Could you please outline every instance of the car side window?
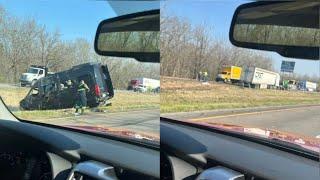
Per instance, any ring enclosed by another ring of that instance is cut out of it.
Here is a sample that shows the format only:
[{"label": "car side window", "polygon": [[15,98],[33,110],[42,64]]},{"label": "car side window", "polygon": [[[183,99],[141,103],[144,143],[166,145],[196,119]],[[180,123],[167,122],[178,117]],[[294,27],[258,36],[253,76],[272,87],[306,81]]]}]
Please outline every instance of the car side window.
[{"label": "car side window", "polygon": [[79,81],[84,80],[85,83],[87,84],[89,88],[93,86],[94,83],[92,79],[90,74],[86,74],[78,77],[78,82],[81,82]]},{"label": "car side window", "polygon": [[42,75],[43,74],[43,70],[40,70],[39,73],[39,75]]}]

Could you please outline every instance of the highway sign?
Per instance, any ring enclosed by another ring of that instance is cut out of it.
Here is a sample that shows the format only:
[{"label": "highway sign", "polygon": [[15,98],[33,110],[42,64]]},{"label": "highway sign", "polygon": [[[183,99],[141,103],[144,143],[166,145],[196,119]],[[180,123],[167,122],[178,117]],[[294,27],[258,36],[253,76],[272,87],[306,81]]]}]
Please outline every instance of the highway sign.
[{"label": "highway sign", "polygon": [[295,65],[295,62],[291,61],[282,61],[281,68],[281,72],[286,72],[293,73]]}]

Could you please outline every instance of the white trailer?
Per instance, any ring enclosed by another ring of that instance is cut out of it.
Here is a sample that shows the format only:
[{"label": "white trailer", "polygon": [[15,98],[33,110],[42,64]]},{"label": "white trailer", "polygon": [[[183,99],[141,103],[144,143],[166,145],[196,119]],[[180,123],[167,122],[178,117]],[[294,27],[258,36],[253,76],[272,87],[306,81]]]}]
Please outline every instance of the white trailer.
[{"label": "white trailer", "polygon": [[264,88],[270,88],[279,87],[280,80],[280,76],[279,73],[274,72],[259,68],[255,67],[249,67],[244,70],[242,74],[242,81],[247,84],[252,85],[255,87]]},{"label": "white trailer", "polygon": [[131,80],[131,85],[133,89],[139,88],[143,88],[148,89],[148,88],[152,89],[152,90],[157,88],[160,87],[160,80],[153,79],[147,78],[141,77],[143,78],[136,78]]},{"label": "white trailer", "polygon": [[142,81],[142,85],[150,88],[154,89],[160,86],[160,80],[146,78],[142,78],[141,83]]},{"label": "white trailer", "polygon": [[317,87],[317,83],[312,82],[308,81],[301,81],[298,85],[299,90],[310,91],[316,91]]}]

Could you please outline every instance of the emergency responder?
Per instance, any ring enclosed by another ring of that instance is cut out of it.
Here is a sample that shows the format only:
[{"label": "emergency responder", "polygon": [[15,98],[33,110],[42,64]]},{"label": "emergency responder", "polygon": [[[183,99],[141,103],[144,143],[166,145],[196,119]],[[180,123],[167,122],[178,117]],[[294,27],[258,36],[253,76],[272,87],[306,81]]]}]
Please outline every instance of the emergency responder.
[{"label": "emergency responder", "polygon": [[86,92],[90,92],[88,91],[90,90],[87,85],[84,81],[85,80],[81,80],[79,85],[77,89],[77,98],[75,106],[76,110],[75,114],[78,115],[79,115],[78,110],[81,109],[81,113],[79,114],[83,114],[84,110],[84,109],[87,105],[87,101]]},{"label": "emergency responder", "polygon": [[202,81],[202,78],[203,74],[201,70],[198,74],[198,81]]},{"label": "emergency responder", "polygon": [[205,72],[203,72],[203,81],[206,82],[208,81],[208,74],[205,70]]}]

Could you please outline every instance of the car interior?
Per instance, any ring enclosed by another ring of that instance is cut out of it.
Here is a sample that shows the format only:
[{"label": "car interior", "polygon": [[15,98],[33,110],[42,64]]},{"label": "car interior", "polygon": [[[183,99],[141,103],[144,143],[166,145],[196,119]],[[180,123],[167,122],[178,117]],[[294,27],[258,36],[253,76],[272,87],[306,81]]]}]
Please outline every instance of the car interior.
[{"label": "car interior", "polygon": [[[100,134],[47,124],[26,121],[19,119],[10,112],[0,97],[0,179],[21,180],[31,180],[35,179],[44,180],[59,180],[132,179],[162,179],[166,180],[195,179],[199,180],[212,179],[252,180],[275,179],[287,180],[298,179],[314,180],[320,179],[319,168],[319,154],[288,146],[285,142],[271,143],[260,138],[238,134],[187,122],[160,117],[160,145],[156,142],[135,140],[107,134]],[[94,47],[98,54],[119,57],[132,57],[144,62],[160,63],[160,52],[131,52],[129,48],[125,53],[102,48],[103,40],[99,39],[100,34],[126,31],[126,20],[140,20],[136,22],[143,24],[142,28],[146,31],[159,31],[160,27],[154,24],[160,25],[159,9],[147,12],[133,14],[102,21],[98,28]],[[300,48],[284,45],[265,45],[264,50],[276,51],[287,56],[312,59],[319,58],[319,49],[312,47],[301,47],[299,53],[293,53]],[[236,20],[243,9],[268,5],[277,5],[273,3],[257,2],[244,6],[240,6],[235,13],[231,29],[233,33]],[[231,33],[232,41],[235,45],[248,48],[258,48],[257,44],[242,42],[237,42]],[[120,26],[111,32],[107,32],[103,27],[111,27],[116,24]],[[154,25],[146,26],[145,22],[140,22],[144,16]],[[306,56],[302,55],[305,50],[309,52]]]},{"label": "car interior", "polygon": [[[241,135],[220,130],[216,128],[208,128],[202,125],[181,121],[161,117],[160,134],[161,138],[160,142],[161,146],[160,158],[161,164],[161,179],[235,179],[239,180],[250,179],[319,179],[319,154],[315,152],[310,152],[287,146],[285,142],[277,143],[270,143],[253,137]],[[308,46],[298,46],[293,39],[285,44],[278,42],[271,44],[264,42],[260,39],[253,39],[253,33],[246,36],[247,40],[239,35],[240,28],[235,26],[243,24],[255,26],[264,24],[271,25],[298,27],[311,27],[319,30],[319,4],[310,2],[302,5],[301,2],[252,2],[238,7],[234,14],[230,29],[230,40],[233,45],[240,47],[264,50],[277,52],[283,56],[296,58],[313,59],[319,60],[319,44],[312,44]],[[288,20],[288,16],[300,17],[297,19]],[[272,12],[275,8],[279,11]],[[287,7],[291,7],[288,11]]]},{"label": "car interior", "polygon": [[[155,179],[159,177],[159,164],[154,162],[159,162],[159,148],[157,144],[152,145],[138,141],[129,141],[125,139],[112,136],[109,137],[104,135],[97,137],[97,134],[63,128],[52,125],[44,125],[37,123],[24,122],[23,120],[18,121],[8,112],[7,117],[1,117],[1,119],[7,119],[0,122],[1,134],[1,150],[0,155],[1,163],[0,165],[1,169],[0,173],[1,179],[26,179]],[[1,108],[7,108],[2,103]]]},{"label": "car interior", "polygon": [[[44,180],[50,179],[61,180],[67,179],[72,180],[114,179],[160,179],[160,164],[159,145],[158,141],[144,140],[113,135],[106,133],[97,133],[85,131],[77,129],[35,122],[26,121],[15,117],[10,111],[1,98],[0,107],[0,132],[1,136],[0,145],[0,179],[21,180],[31,180],[35,179]],[[155,18],[159,24],[159,10],[157,11],[151,11]],[[150,56],[155,57],[157,53],[148,53],[145,58]],[[144,15],[149,15],[149,13],[138,14],[142,20]],[[114,54],[115,56],[122,57],[120,52]],[[101,26],[110,22],[108,21],[103,21]],[[131,16],[125,16],[120,18],[122,20]],[[124,31],[126,27],[122,29],[119,27],[118,31]],[[98,27],[97,36],[100,33]],[[159,25],[158,29],[152,29],[159,31]],[[117,19],[112,20],[114,23]]]},{"label": "car interior", "polygon": [[187,123],[164,118],[161,118],[161,151],[160,155],[161,167],[161,179],[246,179],[315,179],[319,178],[319,156],[315,153],[311,154],[304,152],[293,151],[292,149],[287,149],[282,146],[267,145],[260,141],[253,141],[252,138],[240,136],[215,129],[208,129],[200,125],[191,125]]}]

